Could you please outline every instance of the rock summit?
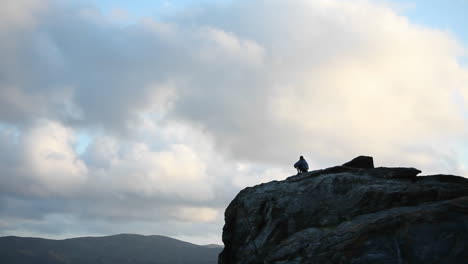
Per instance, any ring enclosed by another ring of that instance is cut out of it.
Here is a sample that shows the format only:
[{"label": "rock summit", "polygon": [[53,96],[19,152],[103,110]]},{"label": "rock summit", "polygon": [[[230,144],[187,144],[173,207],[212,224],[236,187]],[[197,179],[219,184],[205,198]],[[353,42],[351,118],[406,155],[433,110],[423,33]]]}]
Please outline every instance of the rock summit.
[{"label": "rock summit", "polygon": [[273,264],[338,263],[467,263],[468,257],[468,179],[459,176],[443,175],[417,176],[422,171],[412,168],[390,168],[382,167],[374,168],[372,157],[361,156],[343,165],[292,176],[282,181],[274,181],[246,188],[238,194],[225,211],[225,225],[223,229],[223,240],[225,247],[219,257],[219,264],[252,264],[269,263]]}]

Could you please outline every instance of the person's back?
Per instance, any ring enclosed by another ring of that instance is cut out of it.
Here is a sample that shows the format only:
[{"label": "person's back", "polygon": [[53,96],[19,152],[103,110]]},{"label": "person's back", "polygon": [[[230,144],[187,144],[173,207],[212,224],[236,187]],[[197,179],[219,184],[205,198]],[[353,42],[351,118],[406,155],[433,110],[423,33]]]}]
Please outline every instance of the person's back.
[{"label": "person's back", "polygon": [[305,160],[303,156],[300,156],[299,162],[298,160],[294,165],[298,172],[299,173],[307,172],[309,168],[307,161]]}]

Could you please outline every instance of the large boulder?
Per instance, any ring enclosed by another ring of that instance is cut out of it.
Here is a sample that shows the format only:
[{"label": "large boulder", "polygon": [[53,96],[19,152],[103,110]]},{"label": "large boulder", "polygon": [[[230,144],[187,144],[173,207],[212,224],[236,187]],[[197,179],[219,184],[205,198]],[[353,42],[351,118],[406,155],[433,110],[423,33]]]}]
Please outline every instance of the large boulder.
[{"label": "large boulder", "polygon": [[225,225],[223,229],[223,240],[225,247],[219,258],[219,264],[233,264],[270,263],[275,264],[298,263],[465,263],[468,258],[468,180],[462,177],[448,175],[416,176],[420,171],[413,168],[376,168],[345,166],[338,166],[330,168],[306,173],[290,177],[283,181],[274,181],[241,190],[225,211]]},{"label": "large boulder", "polygon": [[342,165],[343,166],[347,167],[360,168],[374,168],[374,165],[373,158],[369,156],[358,156],[352,160]]}]

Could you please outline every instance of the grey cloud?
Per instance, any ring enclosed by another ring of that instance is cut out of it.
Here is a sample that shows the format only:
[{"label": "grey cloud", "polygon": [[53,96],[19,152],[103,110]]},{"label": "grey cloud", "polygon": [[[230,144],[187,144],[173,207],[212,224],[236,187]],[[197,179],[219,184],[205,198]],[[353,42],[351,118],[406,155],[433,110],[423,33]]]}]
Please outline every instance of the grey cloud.
[{"label": "grey cloud", "polygon": [[143,110],[150,104],[149,98],[153,88],[150,84],[160,82],[171,77],[171,72],[180,62],[173,59],[174,48],[142,25],[123,27],[106,22],[103,16],[88,17],[83,10],[53,4],[49,10],[36,17],[37,23],[33,28],[23,29],[19,32],[6,32],[2,39],[2,61],[0,68],[3,77],[0,85],[4,99],[0,113],[3,120],[14,123],[31,121],[40,117],[58,119],[64,122],[81,126],[101,126],[111,130],[129,128],[137,117],[138,111]]}]

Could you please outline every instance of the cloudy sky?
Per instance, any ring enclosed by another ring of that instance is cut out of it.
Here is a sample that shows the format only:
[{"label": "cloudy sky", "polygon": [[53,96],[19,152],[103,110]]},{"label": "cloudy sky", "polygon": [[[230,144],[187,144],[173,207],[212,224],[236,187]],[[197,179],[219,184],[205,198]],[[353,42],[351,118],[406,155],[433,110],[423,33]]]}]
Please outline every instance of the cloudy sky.
[{"label": "cloudy sky", "polygon": [[372,155],[377,166],[409,166],[421,169],[424,174],[444,173],[468,176],[468,41],[468,0],[296,0],[129,1],[119,0],[2,0],[0,8],[0,235],[37,236],[51,238],[128,233],[165,235],[196,243],[221,243],[224,208],[242,188],[264,182],[285,178],[295,173],[292,164],[303,154],[313,170],[341,164],[361,154]]}]

